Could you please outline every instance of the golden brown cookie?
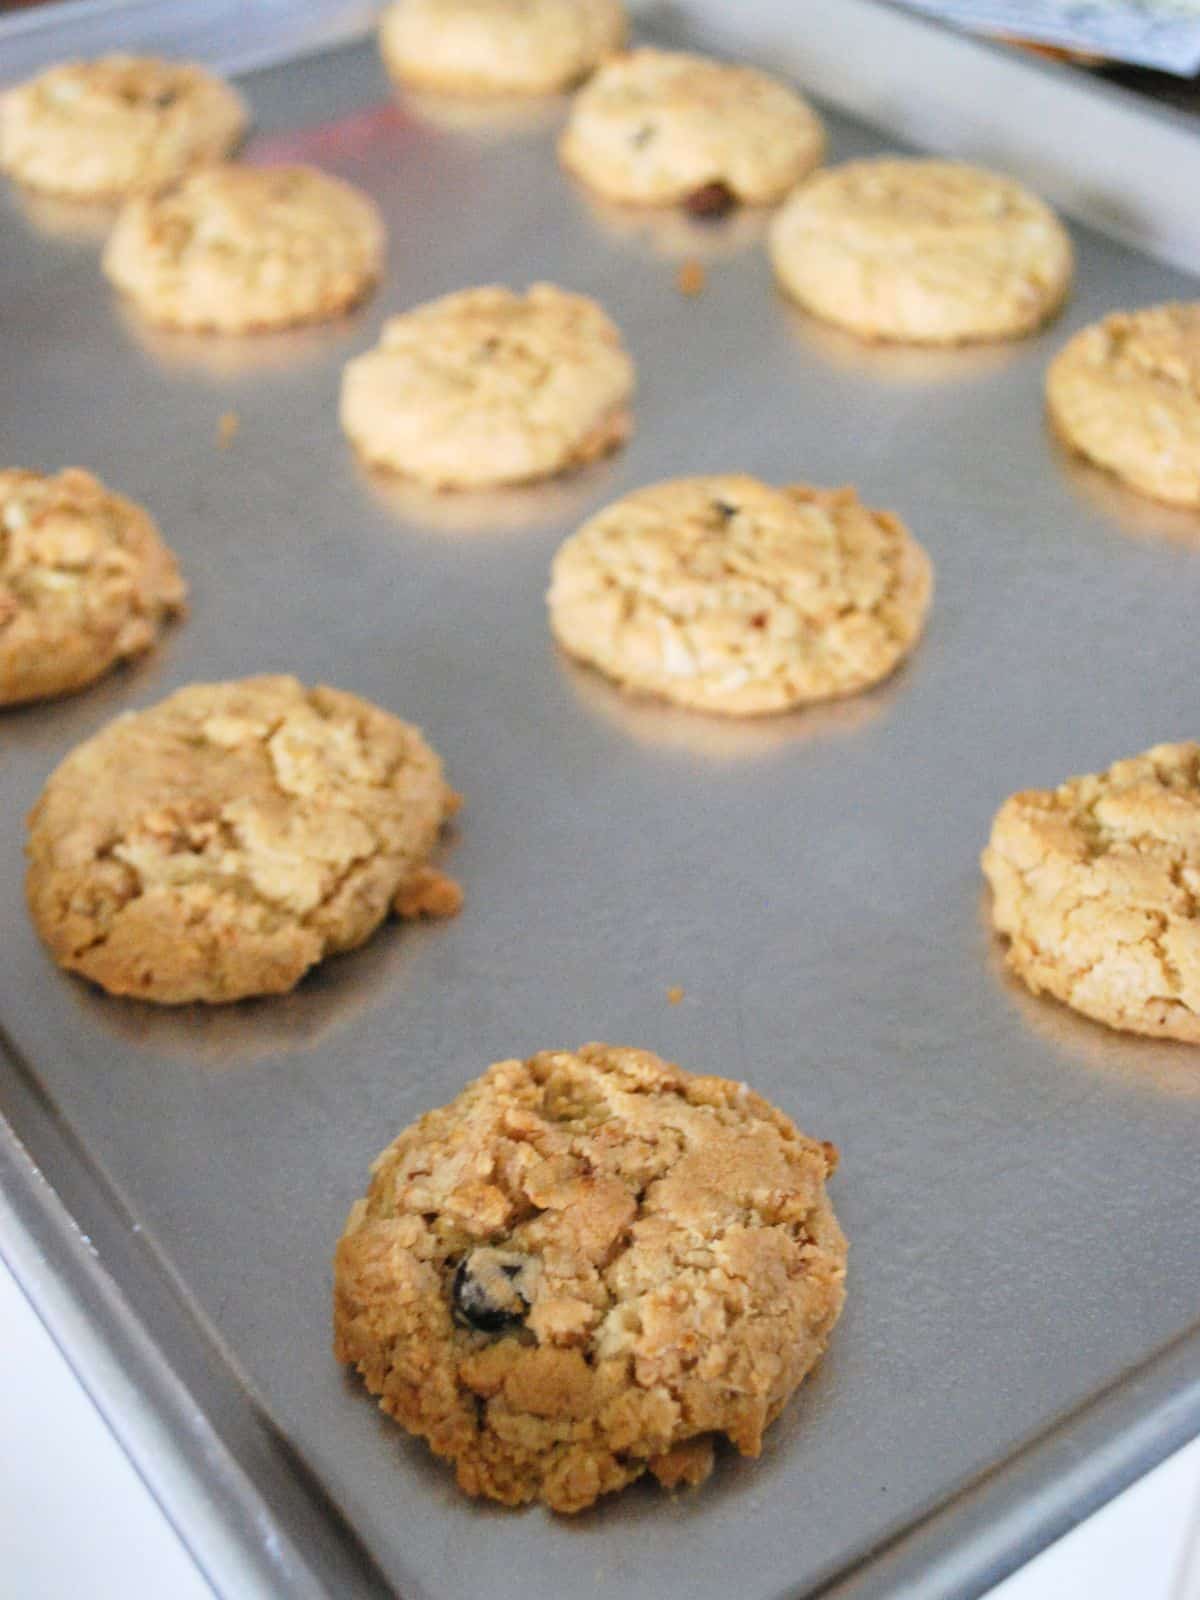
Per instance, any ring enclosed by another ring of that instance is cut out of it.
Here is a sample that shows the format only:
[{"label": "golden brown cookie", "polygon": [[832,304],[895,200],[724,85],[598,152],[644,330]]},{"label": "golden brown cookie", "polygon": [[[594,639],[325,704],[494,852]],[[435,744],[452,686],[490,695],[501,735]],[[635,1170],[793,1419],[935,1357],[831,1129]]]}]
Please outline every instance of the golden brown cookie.
[{"label": "golden brown cookie", "polygon": [[951,161],[886,158],[853,162],[818,173],[798,190],[773,220],[768,245],[777,278],[787,293],[813,314],[867,339],[942,344],[1012,338],[1033,332],[1060,308],[1072,281],[1073,253],[1069,235],[1051,210],[1019,182],[983,169]]},{"label": "golden brown cookie", "polygon": [[307,166],[256,167],[227,165],[196,172],[161,194],[135,198],[121,211],[103,256],[105,274],[150,322],[176,328],[234,333],[262,331],[333,318],[361,300],[380,277],[386,240],[382,221],[371,198],[338,179]]},{"label": "golden brown cookie", "polygon": [[0,706],[67,694],[87,686],[122,660],[134,658],[153,646],[165,621],[184,612],[186,589],[174,559],[150,516],[138,505],[110,491],[91,474],[73,467],[53,476],[15,469],[0,470]]},{"label": "golden brown cookie", "polygon": [[356,1367],[385,1410],[455,1466],[461,1488],[514,1506],[539,1498],[558,1512],[577,1512],[649,1471],[667,1486],[701,1482],[711,1468],[713,1442],[723,1434],[747,1457],[759,1454],[763,1432],[819,1358],[842,1308],[847,1247],[824,1190],[838,1153],[800,1133],[788,1117],[739,1082],[687,1073],[646,1051],[596,1044],[497,1063],[448,1105],[430,1112],[400,1135],[374,1163],[369,1191],[351,1212],[335,1258],[335,1355]]},{"label": "golden brown cookie", "polygon": [[465,290],[427,303],[384,324],[379,345],[346,365],[341,398],[341,423],[365,460],[439,488],[465,488],[526,482],[576,468],[618,447],[630,432],[634,369],[615,326],[593,299],[537,283],[522,295],[498,286]]},{"label": "golden brown cookie", "polygon": [[1145,495],[1186,506],[1200,506],[1200,302],[1165,304],[1131,313],[1117,312],[1077,333],[1058,354],[1048,370],[1046,391],[1050,419],[1063,442]]},{"label": "golden brown cookie", "polygon": [[114,54],[97,60],[58,65],[0,95],[0,168],[27,187],[82,199],[113,199],[169,183],[191,169],[223,159],[241,139],[248,119],[244,102],[231,86],[196,65]]},{"label": "golden brown cookie", "polygon": [[566,89],[584,77],[609,53],[623,44],[627,24],[622,0],[393,0],[380,20],[380,47],[387,70],[402,83],[442,92],[487,95],[544,94]]},{"label": "golden brown cookie", "polygon": [[1100,774],[1074,778],[1053,789],[1021,792],[1007,800],[996,817],[981,863],[993,891],[993,923],[1008,942],[1008,964],[1035,993],[1048,993],[1084,1014],[1118,1029],[1200,1043],[1200,744],[1161,744]]},{"label": "golden brown cookie", "polygon": [[687,53],[644,48],[618,56],[601,68],[576,98],[559,149],[565,167],[603,195],[620,201],[661,206],[684,202],[697,211],[718,211],[733,203],[761,204],[777,202],[821,161],[826,140],[820,119],[797,92],[765,73]]},{"label": "golden brown cookie", "polygon": [[673,480],[640,490],[601,511],[565,542],[554,559],[548,600],[552,632],[565,650],[630,688],[703,710],[734,715],[761,714],[855,692],[887,676],[918,640],[930,602],[933,572],[925,553],[895,516],[864,507],[853,490],[822,491],[799,485],[776,489],[742,474]]},{"label": "golden brown cookie", "polygon": [[151,709],[119,718],[74,751],[51,776],[29,819],[27,895],[33,921],[58,963],[118,994],[164,1003],[219,1002],[288,991],[321,959],[364,943],[389,913],[427,914],[457,909],[456,896],[439,896],[427,865],[443,823],[458,805],[437,756],[415,728],[353,695],[276,676],[186,687]]}]

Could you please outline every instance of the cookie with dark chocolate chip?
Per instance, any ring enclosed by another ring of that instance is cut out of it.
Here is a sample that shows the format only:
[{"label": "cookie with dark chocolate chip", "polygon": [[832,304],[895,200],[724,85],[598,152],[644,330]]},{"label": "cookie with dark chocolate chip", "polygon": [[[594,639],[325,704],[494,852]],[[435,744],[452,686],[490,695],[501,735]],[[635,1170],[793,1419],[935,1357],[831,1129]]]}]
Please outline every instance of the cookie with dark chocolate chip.
[{"label": "cookie with dark chocolate chip", "polygon": [[577,95],[559,148],[562,164],[596,191],[616,201],[659,206],[683,205],[690,214],[716,218],[739,205],[776,204],[820,163],[826,139],[817,113],[789,85],[757,69],[724,63],[691,53],[644,48],[611,57]]},{"label": "cookie with dark chocolate chip", "polygon": [[824,1191],[837,1151],[800,1133],[788,1117],[738,1082],[691,1075],[643,1050],[592,1045],[502,1062],[402,1133],[375,1163],[368,1193],[352,1210],[335,1258],[335,1354],[354,1366],[388,1413],[455,1465],[462,1489],[515,1506],[539,1498],[558,1512],[576,1512],[649,1471],[668,1487],[703,1482],[721,1434],[747,1456],[758,1455],[764,1430],[820,1356],[843,1304],[846,1245]]},{"label": "cookie with dark chocolate chip", "polygon": [[705,712],[736,716],[766,715],[862,691],[888,677],[920,637],[933,589],[932,567],[924,550],[895,515],[863,505],[853,489],[824,490],[797,484],[777,488],[744,474],[718,474],[649,485],[601,510],[565,541],[554,558],[547,598],[551,630],[565,653],[599,670],[632,693],[651,695]]}]

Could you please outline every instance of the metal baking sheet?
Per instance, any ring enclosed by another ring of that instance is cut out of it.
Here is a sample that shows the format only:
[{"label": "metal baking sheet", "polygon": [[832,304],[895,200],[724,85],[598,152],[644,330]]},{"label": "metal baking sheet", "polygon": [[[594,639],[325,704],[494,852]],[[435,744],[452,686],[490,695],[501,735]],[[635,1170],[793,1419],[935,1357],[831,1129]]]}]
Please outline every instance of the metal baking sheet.
[{"label": "metal baking sheet", "polygon": [[[490,122],[469,109],[397,104],[365,45],[247,78],[258,125],[250,158],[311,160],[368,188],[385,210],[392,241],[386,281],[372,302],[340,326],[241,343],[150,332],[115,302],[97,272],[94,222],[6,191],[0,252],[1,457],[45,470],[78,461],[153,508],[192,582],[193,614],[149,661],[67,702],[6,714],[0,727],[0,891],[9,908],[0,967],[0,1105],[23,1144],[0,1147],[8,1191],[0,1243],[79,1358],[146,1476],[223,1594],[403,1594],[408,1600],[812,1596],[973,1595],[1200,1426],[1200,1055],[1111,1035],[1010,983],[988,929],[977,855],[1003,796],[1197,730],[1195,679],[1200,523],[1126,495],[1052,446],[1040,412],[1044,364],[1070,332],[1113,306],[1195,294],[1193,280],[1079,228],[1080,282],[1062,320],[1021,345],[940,354],[865,348],[806,321],[774,294],[754,215],[710,225],[602,208],[565,180],[552,155],[561,108],[513,108]],[[824,1363],[771,1431],[758,1463],[725,1456],[707,1488],[675,1499],[640,1486],[572,1522],[478,1506],[331,1361],[329,1253],[373,1156],[400,1127],[499,1057],[592,1038],[644,1044],[694,1069],[745,1078],[844,1153],[832,1194],[852,1244],[849,1304]],[[22,818],[57,760],[119,712],[152,703],[180,684],[262,670],[288,670],[353,689],[423,724],[468,800],[446,862],[467,887],[467,909],[450,924],[387,930],[280,1001],[170,1012],[109,999],[54,970],[22,914]],[[717,468],[858,487],[869,502],[899,510],[934,556],[939,584],[926,640],[893,682],[846,704],[746,725],[631,702],[556,655],[542,598],[552,550],[593,509],[649,480]],[[392,312],[455,286],[541,278],[597,295],[623,328],[642,377],[629,447],[580,477],[503,495],[435,498],[361,471],[335,424],[339,370]],[[834,159],[886,149],[883,135],[831,113]],[[704,295],[682,298],[674,275],[690,257],[707,266]],[[221,449],[217,420],[230,410],[241,428]]]}]

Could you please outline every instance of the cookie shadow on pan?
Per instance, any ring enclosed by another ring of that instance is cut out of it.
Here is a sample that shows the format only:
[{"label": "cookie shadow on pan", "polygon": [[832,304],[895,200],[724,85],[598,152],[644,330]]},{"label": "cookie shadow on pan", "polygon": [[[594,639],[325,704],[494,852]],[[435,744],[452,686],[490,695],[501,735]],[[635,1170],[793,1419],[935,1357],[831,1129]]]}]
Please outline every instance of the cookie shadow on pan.
[{"label": "cookie shadow on pan", "polygon": [[[547,1522],[556,1532],[586,1534],[605,1528],[616,1514],[624,1524],[632,1517],[669,1514],[679,1495],[668,1496],[648,1474],[574,1515],[558,1515],[536,1500],[517,1506],[505,1505],[486,1496],[471,1496],[457,1486],[454,1464],[435,1455],[425,1439],[411,1433],[384,1412],[377,1397],[368,1391],[353,1365],[341,1368],[341,1385],[344,1401],[357,1407],[381,1443],[397,1457],[396,1466],[413,1475],[422,1491],[434,1498],[444,1513],[488,1528],[488,1536],[503,1536],[510,1530],[518,1539],[531,1520]],[[722,1466],[719,1449],[717,1466],[707,1485],[701,1486],[699,1496],[714,1485]]]},{"label": "cookie shadow on pan", "polygon": [[111,230],[119,208],[117,203],[98,200],[89,201],[44,193],[14,184],[12,188],[13,203],[31,230],[63,242],[102,243]]},{"label": "cookie shadow on pan", "polygon": [[878,381],[908,385],[971,381],[1000,372],[1028,353],[1028,339],[949,345],[926,345],[866,339],[822,320],[800,308],[777,289],[777,294],[790,335],[794,341],[841,371]]},{"label": "cookie shadow on pan", "polygon": [[1034,994],[1006,963],[1006,943],[991,925],[991,893],[985,886],[980,892],[979,919],[987,945],[986,961],[992,978],[1028,1030],[1065,1062],[1085,1068],[1124,1090],[1145,1091],[1172,1098],[1200,1099],[1200,1049],[1177,1040],[1151,1038],[1115,1029],[1082,1014],[1049,994]]},{"label": "cookie shadow on pan", "polygon": [[666,1490],[648,1472],[626,1488],[604,1497],[579,1515],[554,1517],[555,1526],[569,1533],[604,1532],[607,1537],[615,1523],[627,1527],[630,1521],[645,1519],[650,1523],[669,1517],[674,1523],[711,1515],[716,1501],[739,1503],[753,1513],[766,1498],[782,1491],[776,1474],[796,1472],[796,1455],[807,1448],[818,1450],[817,1431],[837,1381],[834,1370],[838,1345],[834,1341],[786,1401],[779,1416],[764,1431],[760,1456],[744,1457],[722,1433],[715,1436],[713,1468],[709,1477],[699,1485]]},{"label": "cookie shadow on pan", "polygon": [[574,184],[579,207],[590,222],[611,242],[637,249],[643,256],[678,261],[689,259],[710,262],[736,255],[760,244],[773,213],[772,208],[737,206],[724,216],[702,219],[689,215],[681,206],[663,207],[625,204],[606,199]]},{"label": "cookie shadow on pan", "polygon": [[1048,445],[1056,464],[1072,493],[1092,511],[1100,515],[1134,538],[1200,548],[1200,511],[1158,500],[1125,486],[1116,475],[1090,462],[1065,443],[1047,417]]},{"label": "cookie shadow on pan", "polygon": [[785,1427],[792,1410],[803,1411],[805,1394],[818,1377],[819,1365],[788,1403],[782,1416],[767,1429],[760,1458],[743,1458],[723,1436],[716,1438],[713,1471],[703,1484],[666,1490],[648,1473],[575,1514],[557,1514],[536,1500],[513,1508],[485,1497],[471,1497],[456,1485],[454,1465],[435,1456],[424,1439],[408,1433],[383,1411],[351,1366],[342,1368],[341,1383],[345,1402],[360,1405],[370,1414],[379,1438],[401,1456],[403,1469],[414,1474],[425,1491],[435,1496],[447,1513],[493,1525],[499,1535],[509,1528],[517,1535],[527,1519],[544,1520],[557,1532],[585,1539],[590,1535],[610,1536],[615,1525],[627,1529],[632,1522],[660,1523],[664,1517],[676,1521],[711,1514],[714,1498],[732,1495],[744,1499],[752,1510],[768,1490],[773,1455],[784,1456],[789,1441],[774,1436]]},{"label": "cookie shadow on pan", "polygon": [[800,743],[811,743],[858,734],[886,715],[906,676],[905,662],[883,683],[859,693],[762,716],[730,716],[682,707],[614,684],[596,669],[577,662],[560,649],[555,651],[557,666],[583,707],[640,744],[721,762],[760,758]]},{"label": "cookie shadow on pan", "polygon": [[591,508],[606,479],[608,457],[587,466],[532,483],[491,489],[436,489],[369,462],[353,451],[356,475],[374,501],[396,520],[418,531],[438,535],[482,537],[577,525]]},{"label": "cookie shadow on pan", "polygon": [[219,1073],[309,1053],[324,1046],[332,1035],[380,1005],[394,988],[400,966],[412,953],[412,942],[437,931],[389,920],[356,950],[329,957],[312,969],[290,993],[212,1005],[197,1003],[167,1007],[132,998],[110,996],[84,978],[62,975],[87,1026],[120,1041],[126,1049]]},{"label": "cookie shadow on pan", "polygon": [[314,365],[338,351],[359,328],[365,315],[359,307],[331,321],[256,333],[234,334],[173,329],[147,321],[122,296],[116,298],[116,313],[125,333],[152,365],[169,376],[196,375],[220,382],[265,374],[285,374]]},{"label": "cookie shadow on pan", "polygon": [[48,758],[43,777],[81,740],[86,739],[118,715],[138,705],[160,698],[174,686],[176,629],[187,627],[187,615],[169,620],[155,643],[141,655],[115,662],[91,682],[63,694],[7,705],[0,704],[0,756],[15,747],[28,752],[44,750]]}]

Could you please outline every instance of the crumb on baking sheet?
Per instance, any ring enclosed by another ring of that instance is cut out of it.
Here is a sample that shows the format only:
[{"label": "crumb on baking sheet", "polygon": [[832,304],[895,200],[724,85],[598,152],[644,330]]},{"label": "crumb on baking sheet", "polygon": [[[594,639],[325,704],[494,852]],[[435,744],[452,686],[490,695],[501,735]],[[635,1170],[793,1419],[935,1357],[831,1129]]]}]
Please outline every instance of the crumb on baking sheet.
[{"label": "crumb on baking sheet", "polygon": [[685,990],[680,986],[675,985],[668,988],[666,992],[668,1001],[672,1005],[678,1005],[683,999],[685,995]]},{"label": "crumb on baking sheet", "polygon": [[464,902],[463,890],[457,882],[434,868],[423,865],[397,893],[393,902],[394,911],[401,919],[442,918],[454,916],[460,911]]},{"label": "crumb on baking sheet", "polygon": [[696,297],[702,293],[706,284],[706,271],[699,261],[691,259],[684,262],[679,268],[676,279],[676,285],[680,293],[686,297]]},{"label": "crumb on baking sheet", "polygon": [[218,424],[218,442],[223,447],[229,445],[238,431],[240,424],[240,418],[236,412],[230,411],[221,415]]}]

